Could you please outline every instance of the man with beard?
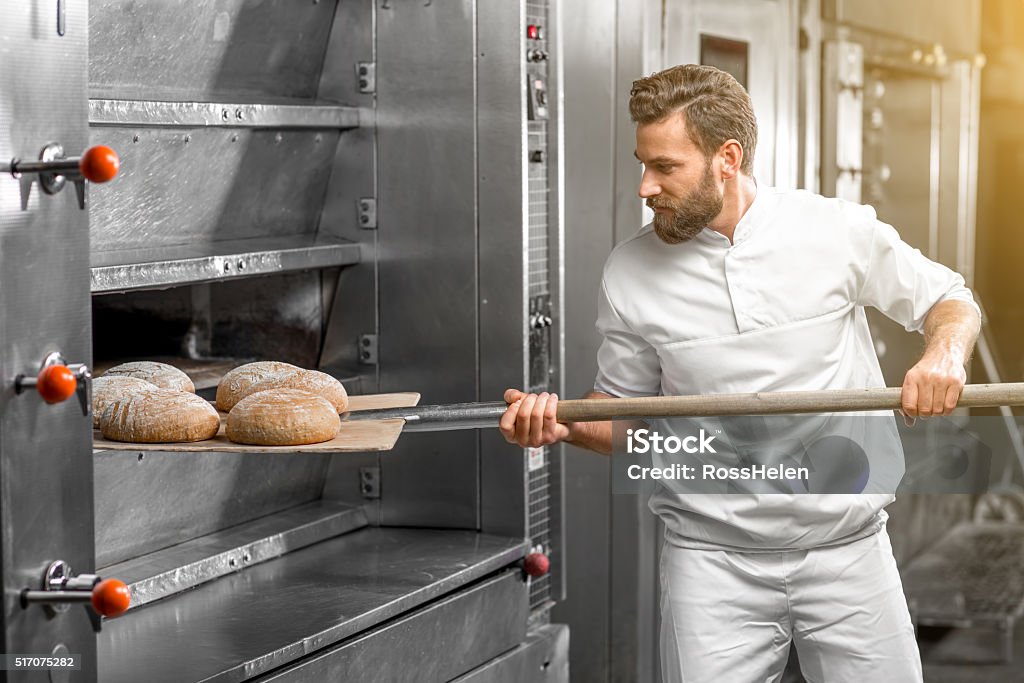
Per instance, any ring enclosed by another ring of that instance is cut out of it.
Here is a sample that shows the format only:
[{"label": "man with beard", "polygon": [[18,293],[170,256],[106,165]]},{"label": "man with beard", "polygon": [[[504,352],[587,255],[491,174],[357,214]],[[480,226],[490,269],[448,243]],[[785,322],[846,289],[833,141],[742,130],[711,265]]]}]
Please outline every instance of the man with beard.
[{"label": "man with beard", "polygon": [[[758,185],[752,175],[757,125],[748,95],[730,75],[708,66],[677,66],[634,82],[629,107],[637,125],[635,154],[644,167],[639,194],[655,212],[654,222],[615,248],[605,264],[596,325],[603,336],[594,391],[587,398],[884,387],[863,309],[868,305],[925,336],[925,351],[902,383],[902,411],[909,416],[949,415],[966,380],[965,366],[980,328],[980,314],[962,277],[904,244],[893,228],[878,221],[873,209],[803,191],[780,191]],[[662,668],[664,681],[777,681],[782,674],[791,642],[797,647],[805,677],[813,681],[888,680],[906,682],[922,680],[920,658],[884,522],[893,492],[855,495],[676,495],[660,486],[649,505],[666,523],[662,565]],[[555,418],[558,396],[508,390],[500,429],[507,440],[527,448],[563,441],[606,454],[612,450],[612,423],[558,423]]]}]

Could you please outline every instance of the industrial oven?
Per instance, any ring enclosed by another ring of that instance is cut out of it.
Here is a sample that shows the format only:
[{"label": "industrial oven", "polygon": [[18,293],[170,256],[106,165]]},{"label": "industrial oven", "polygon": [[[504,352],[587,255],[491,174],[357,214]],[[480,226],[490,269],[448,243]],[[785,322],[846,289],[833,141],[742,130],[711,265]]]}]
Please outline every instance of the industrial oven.
[{"label": "industrial oven", "polygon": [[[497,399],[508,386],[560,391],[564,364],[559,11],[553,0],[305,0],[189,0],[36,0],[5,4],[0,14],[0,156],[9,172],[0,177],[0,242],[4,392],[0,425],[4,653],[81,655],[81,669],[49,672],[50,680],[152,681],[337,680],[567,681],[568,628],[550,623],[549,608],[563,596],[561,459],[558,451],[510,447],[495,430],[406,434],[386,453],[255,454],[93,450],[87,406],[88,375],[125,360],[158,359],[183,368],[208,398],[225,371],[251,359],[277,359],[332,373],[355,395],[418,391],[426,404]],[[132,593],[128,613],[101,621],[78,605],[96,576],[121,578]],[[48,405],[31,385],[45,363],[70,366],[82,397]],[[81,151],[102,143],[120,155],[120,173],[106,185],[90,185],[74,168]],[[527,578],[521,562],[531,552],[550,558],[550,572]],[[9,680],[38,680],[39,672],[9,672]]]}]

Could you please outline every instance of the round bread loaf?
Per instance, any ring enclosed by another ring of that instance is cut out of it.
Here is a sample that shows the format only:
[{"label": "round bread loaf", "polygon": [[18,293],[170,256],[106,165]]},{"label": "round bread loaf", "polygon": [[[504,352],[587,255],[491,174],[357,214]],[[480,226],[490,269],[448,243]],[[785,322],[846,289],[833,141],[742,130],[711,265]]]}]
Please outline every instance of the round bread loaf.
[{"label": "round bread loaf", "polygon": [[92,412],[94,429],[99,427],[102,414],[109,403],[128,396],[137,391],[158,388],[150,382],[132,377],[116,375],[114,376],[102,376],[92,380]]},{"label": "round bread loaf", "polygon": [[211,438],[217,434],[220,426],[220,416],[211,404],[195,394],[162,388],[141,390],[109,403],[101,417],[100,428],[105,438],[117,441],[143,443],[171,443],[200,441]]},{"label": "round bread loaf", "polygon": [[226,432],[228,439],[238,443],[256,445],[301,445],[319,443],[333,439],[340,429],[340,417],[332,404],[324,398],[294,389],[272,389],[251,394],[237,403],[229,414]]},{"label": "round bread loaf", "polygon": [[294,389],[306,392],[324,398],[329,401],[338,413],[345,412],[348,406],[348,398],[347,393],[340,381],[328,374],[314,370],[298,369],[294,371],[265,379],[253,385],[243,394],[247,396],[257,392],[273,389]]},{"label": "round bread loaf", "polygon": [[217,409],[224,412],[228,412],[243,398],[251,393],[250,389],[255,384],[267,379],[300,370],[297,366],[288,363],[276,361],[259,361],[250,363],[234,368],[223,376],[217,387],[216,400]]},{"label": "round bread loaf", "polygon": [[140,361],[121,364],[111,368],[104,373],[104,377],[122,376],[131,377],[149,382],[161,388],[195,393],[195,388],[190,378],[181,370],[168,364],[151,361]]}]

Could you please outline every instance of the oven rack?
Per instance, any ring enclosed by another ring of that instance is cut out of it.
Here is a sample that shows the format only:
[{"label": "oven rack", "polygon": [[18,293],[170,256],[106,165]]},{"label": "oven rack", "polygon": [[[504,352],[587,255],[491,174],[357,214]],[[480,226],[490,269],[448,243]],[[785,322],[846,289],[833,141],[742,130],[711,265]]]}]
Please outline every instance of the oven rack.
[{"label": "oven rack", "polygon": [[89,125],[94,126],[127,126],[190,127],[260,128],[283,129],[330,129],[345,130],[360,127],[360,108],[325,104],[241,103],[89,99]]},{"label": "oven rack", "polygon": [[[463,662],[482,661],[517,646],[526,634],[526,584],[521,571],[511,566],[528,552],[526,540],[459,530],[366,527],[301,549],[201,585],[170,600],[157,601],[105,623],[98,642],[101,681],[105,683],[146,680],[155,683],[174,680],[241,681],[278,669],[319,652],[307,666],[318,666],[317,660],[348,656],[355,665],[371,663],[376,668],[402,665],[397,660],[429,647],[445,650],[447,656],[436,659],[436,666],[456,667]],[[447,680],[465,671],[433,672],[423,680]],[[396,646],[412,637],[420,647],[404,652]],[[383,647],[384,651],[368,654],[361,649]]]},{"label": "oven rack", "polygon": [[280,237],[263,237],[153,248],[98,252],[91,255],[91,292],[95,294],[162,288],[305,270],[352,265],[362,261],[360,244],[325,235],[300,234]]},{"label": "oven rack", "polygon": [[117,576],[127,584],[131,593],[130,610],[189,589],[217,578],[280,556],[284,554],[368,525],[367,516],[362,507],[355,507],[335,501],[318,500],[225,529],[103,568],[102,575]]}]

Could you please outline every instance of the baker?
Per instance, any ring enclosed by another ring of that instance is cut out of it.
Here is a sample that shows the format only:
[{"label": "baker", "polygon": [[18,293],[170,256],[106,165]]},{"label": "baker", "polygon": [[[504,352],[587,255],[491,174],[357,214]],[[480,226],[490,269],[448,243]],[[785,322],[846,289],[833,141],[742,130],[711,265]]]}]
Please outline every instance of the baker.
[{"label": "baker", "polygon": [[[910,247],[868,207],[803,191],[782,191],[756,184],[752,172],[757,130],[749,95],[730,75],[712,67],[683,64],[633,82],[629,105],[636,128],[636,157],[644,167],[639,193],[654,211],[654,221],[615,248],[606,262],[599,293],[597,327],[602,336],[595,387],[586,398],[863,388],[885,386],[863,310],[870,306],[925,337],[924,355],[904,376],[901,410],[909,417],[951,414],[966,380],[965,367],[980,328],[980,313],[962,277]],[[665,683],[779,680],[792,642],[797,649],[804,675],[809,681],[922,681],[920,657],[885,525],[892,492],[855,495],[763,494],[677,495],[659,486],[649,505],[665,522],[666,534],[661,567],[661,662]],[[528,448],[564,441],[607,455],[612,449],[612,423],[557,423],[557,395],[508,390],[500,429],[507,440]]]}]

